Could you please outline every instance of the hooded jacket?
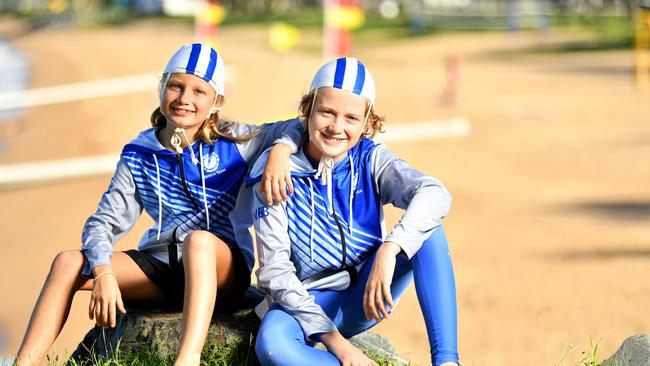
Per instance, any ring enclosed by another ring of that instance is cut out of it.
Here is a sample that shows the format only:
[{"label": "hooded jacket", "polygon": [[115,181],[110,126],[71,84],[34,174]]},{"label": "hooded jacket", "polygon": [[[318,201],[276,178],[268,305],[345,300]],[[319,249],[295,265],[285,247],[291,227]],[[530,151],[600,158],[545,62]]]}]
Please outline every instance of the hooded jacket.
[{"label": "hooded jacket", "polygon": [[[87,276],[95,266],[109,264],[114,244],[134,226],[143,209],[153,219],[154,225],[143,234],[137,249],[148,252],[161,261],[169,263],[167,247],[171,244],[181,245],[186,235],[195,230],[208,230],[226,241],[229,246],[238,245],[244,255],[250,271],[254,263],[253,244],[248,229],[252,223],[248,212],[251,196],[250,189],[241,186],[250,164],[255,161],[261,152],[275,142],[287,145],[295,152],[302,137],[302,126],[297,119],[261,125],[235,124],[231,135],[236,137],[259,131],[259,135],[246,142],[237,143],[221,137],[210,145],[197,140],[179,155],[163,147],[156,135],[159,128],[146,129],[123,148],[115,173],[95,212],[85,223],[82,235],[82,249],[88,261],[82,273]],[[241,201],[244,208],[235,210],[236,203]]]},{"label": "hooded jacket", "polygon": [[[303,148],[292,156],[290,162],[294,192],[289,201],[269,207],[265,205],[264,195],[256,193],[252,208],[259,262],[259,268],[256,272],[258,284],[267,294],[266,305],[279,304],[299,322],[306,337],[337,330],[334,323],[307,292],[312,279],[361,265],[387,240],[400,246],[404,254],[410,259],[438,226],[449,211],[451,198],[444,186],[434,178],[420,173],[388,151],[385,146],[364,138],[348,151],[347,156],[332,167],[332,186],[325,185],[315,177],[317,170]],[[383,206],[390,203],[407,211],[388,235],[385,228]],[[249,184],[259,182],[268,155],[268,151],[254,164]],[[334,276],[319,279],[319,289],[341,289]]]}]

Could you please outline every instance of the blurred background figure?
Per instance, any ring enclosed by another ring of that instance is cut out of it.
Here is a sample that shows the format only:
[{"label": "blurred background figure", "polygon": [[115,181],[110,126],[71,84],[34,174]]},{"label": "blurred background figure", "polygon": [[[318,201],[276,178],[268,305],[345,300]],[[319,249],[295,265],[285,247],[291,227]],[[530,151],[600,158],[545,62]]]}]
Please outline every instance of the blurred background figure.
[{"label": "blurred background figure", "polygon": [[638,9],[636,9],[635,19],[636,49],[636,85],[639,90],[646,91],[650,88],[650,0],[638,0]]},{"label": "blurred background figure", "polygon": [[[0,85],[3,93],[14,93],[19,92],[25,89],[29,81],[28,72],[28,59],[26,55],[18,49],[13,46],[8,38],[3,38],[0,33]],[[19,127],[19,120],[23,113],[23,109],[10,103],[5,103],[0,106],[0,154],[4,148],[5,139],[15,136]]]},{"label": "blurred background figure", "polygon": [[445,86],[438,100],[441,105],[448,107],[456,105],[459,97],[462,74],[462,62],[460,54],[449,54],[444,58],[445,82]]}]

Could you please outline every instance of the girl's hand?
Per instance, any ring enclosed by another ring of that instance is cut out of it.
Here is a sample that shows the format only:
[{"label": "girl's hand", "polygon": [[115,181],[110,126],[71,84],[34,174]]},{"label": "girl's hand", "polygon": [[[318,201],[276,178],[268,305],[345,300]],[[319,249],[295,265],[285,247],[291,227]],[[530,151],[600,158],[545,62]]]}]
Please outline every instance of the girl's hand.
[{"label": "girl's hand", "polygon": [[95,277],[89,307],[89,317],[92,321],[93,317],[97,325],[105,327],[115,327],[117,318],[116,307],[122,314],[126,313],[117,281],[109,266],[98,266],[92,269]]},{"label": "girl's hand", "polygon": [[287,191],[291,194],[294,192],[289,169],[289,158],[291,154],[291,149],[284,144],[278,143],[273,146],[271,150],[265,167],[260,185],[258,189],[260,193],[264,193],[266,200],[268,206],[288,200]]},{"label": "girl's hand", "polygon": [[387,304],[391,310],[394,306],[390,288],[395,268],[396,262],[396,255],[402,250],[399,246],[392,242],[385,242],[378,250],[369,276],[367,281],[363,299],[364,313],[367,319],[374,319],[379,322],[389,316],[386,306]]},{"label": "girl's hand", "polygon": [[342,365],[343,366],[378,366],[375,362],[369,358],[360,350],[353,345],[338,332],[330,332],[322,335],[321,342],[327,347],[328,351],[335,355]]}]

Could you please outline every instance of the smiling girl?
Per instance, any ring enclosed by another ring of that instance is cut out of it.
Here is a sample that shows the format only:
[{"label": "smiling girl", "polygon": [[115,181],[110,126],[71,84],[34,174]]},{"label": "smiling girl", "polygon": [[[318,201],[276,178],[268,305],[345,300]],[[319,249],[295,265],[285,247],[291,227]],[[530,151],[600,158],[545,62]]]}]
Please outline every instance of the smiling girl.
[{"label": "smiling girl", "polygon": [[[160,105],[151,116],[152,128],[145,130],[124,147],[114,175],[95,212],[86,222],[83,230],[81,251],[63,251],[56,256],[34,309],[15,363],[21,365],[39,364],[64,325],[75,293],[80,290],[92,291],[88,314],[100,326],[115,327],[117,312],[126,313],[125,304],[138,303],[183,310],[182,334],[175,365],[199,365],[201,353],[214,307],[230,310],[249,286],[251,269],[254,262],[252,239],[248,231],[250,221],[247,209],[235,210],[235,202],[248,203],[252,194],[249,189],[240,189],[243,178],[258,155],[274,142],[283,142],[274,146],[268,171],[272,172],[264,182],[269,197],[280,197],[279,191],[285,192],[286,167],[289,153],[296,150],[302,134],[301,122],[295,120],[257,126],[222,121],[220,110],[224,102],[225,67],[220,54],[206,44],[183,45],[172,57],[165,68],[159,87]],[[143,236],[136,250],[113,252],[113,245],[133,227],[144,209],[156,223]]]},{"label": "smiling girl", "polygon": [[[290,159],[294,195],[286,202],[269,207],[260,193],[253,204],[259,264],[257,272],[258,284],[268,295],[263,303],[256,309],[263,318],[256,342],[256,352],[263,365],[324,365],[365,366],[376,364],[345,339],[370,328],[388,317],[409,284],[414,282],[428,334],[432,363],[436,365],[458,365],[455,282],[446,239],[441,224],[449,209],[451,196],[439,181],[414,169],[371,139],[382,127],[383,119],[374,112],[375,86],[372,76],[362,63],[353,58],[341,58],[327,63],[318,70],[312,82],[309,94],[303,97],[299,110],[309,139]],[[406,212],[390,232],[385,232],[383,205],[390,203]],[[266,156],[262,155],[254,167],[251,176],[253,182],[259,181]],[[319,341],[327,347],[327,351],[312,347]]]}]

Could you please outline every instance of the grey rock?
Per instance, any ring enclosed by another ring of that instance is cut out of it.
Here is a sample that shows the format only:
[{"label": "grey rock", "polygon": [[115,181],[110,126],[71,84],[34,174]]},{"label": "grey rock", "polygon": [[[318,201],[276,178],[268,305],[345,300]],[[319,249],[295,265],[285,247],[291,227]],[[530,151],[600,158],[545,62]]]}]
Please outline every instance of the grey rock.
[{"label": "grey rock", "polygon": [[[144,346],[152,346],[161,356],[166,357],[175,353],[180,342],[181,332],[182,312],[167,312],[160,310],[134,310],[128,309],[126,315],[118,314],[115,328],[105,328],[96,326],[88,332],[71,356],[77,363],[91,362],[100,358],[111,358],[116,350],[129,351],[138,351]],[[233,313],[214,313],[208,332],[207,339],[218,346],[223,346],[237,340],[242,341],[250,341],[252,335],[256,333],[259,326],[259,321],[252,308],[263,299],[263,295],[256,287],[249,287],[242,303],[232,305]]]},{"label": "grey rock", "polygon": [[[165,357],[173,355],[177,349],[180,342],[181,321],[182,313],[176,312],[152,311],[130,311],[124,316],[118,316],[116,327],[112,328],[95,327],[88,332],[70,358],[80,364],[103,358],[110,358],[116,350],[129,351],[138,351],[144,346],[153,346],[161,356]],[[253,345],[253,339],[258,330],[260,322],[252,307],[262,299],[262,293],[252,286],[247,293],[245,302],[236,307],[240,309],[232,313],[214,313],[207,337],[209,343],[224,346],[233,342],[244,342],[249,345]],[[353,345],[382,357],[393,365],[408,365],[407,361],[396,352],[393,345],[386,338],[369,332],[365,332],[350,339]]]},{"label": "grey rock", "polygon": [[616,352],[609,358],[602,363],[603,366],[650,366],[650,334],[640,334],[627,338]]}]

